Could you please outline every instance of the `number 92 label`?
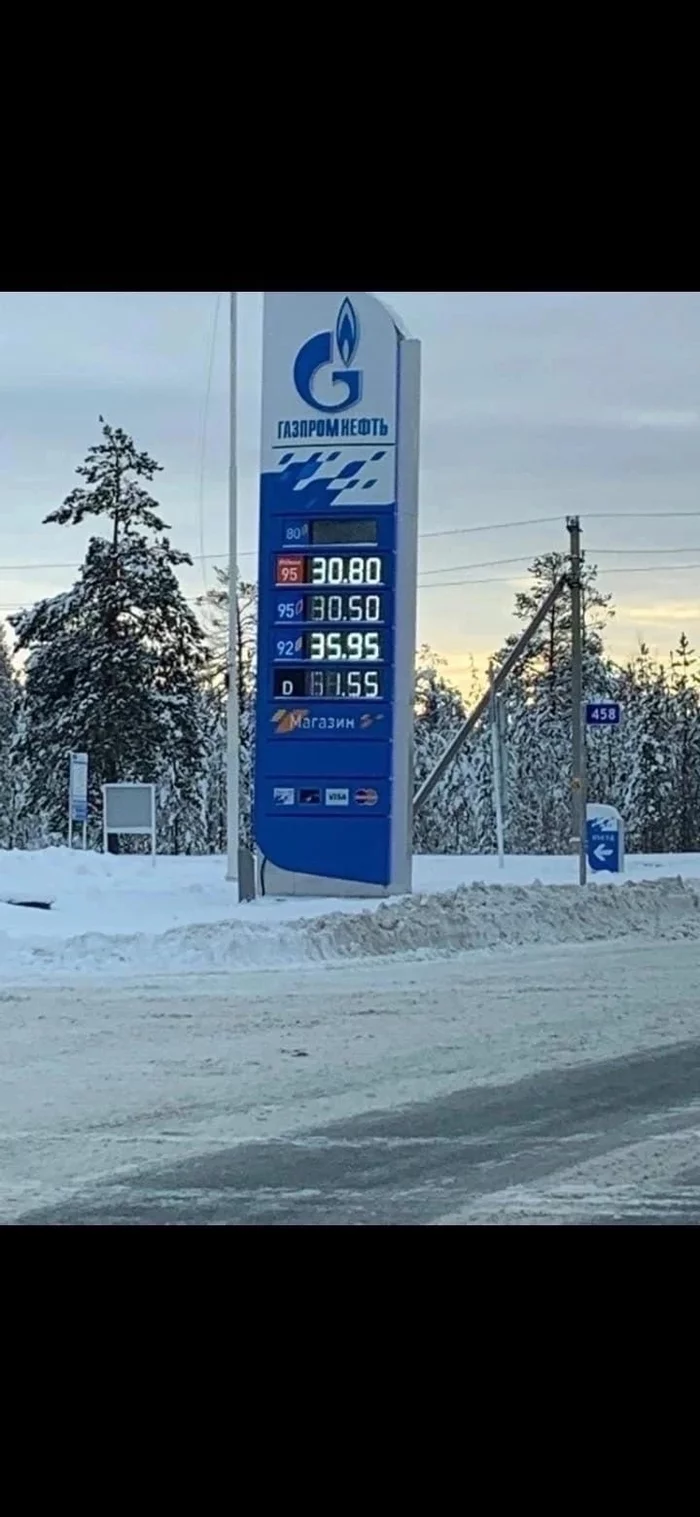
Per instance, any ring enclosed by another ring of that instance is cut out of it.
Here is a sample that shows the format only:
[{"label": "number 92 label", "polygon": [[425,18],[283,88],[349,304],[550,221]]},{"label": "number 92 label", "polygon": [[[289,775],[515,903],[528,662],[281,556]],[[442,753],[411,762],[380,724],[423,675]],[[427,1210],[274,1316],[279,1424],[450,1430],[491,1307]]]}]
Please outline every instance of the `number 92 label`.
[{"label": "number 92 label", "polygon": [[304,657],[304,635],[290,636],[285,636],[283,632],[278,631],[273,642],[273,657],[274,661],[285,660],[297,660]]}]

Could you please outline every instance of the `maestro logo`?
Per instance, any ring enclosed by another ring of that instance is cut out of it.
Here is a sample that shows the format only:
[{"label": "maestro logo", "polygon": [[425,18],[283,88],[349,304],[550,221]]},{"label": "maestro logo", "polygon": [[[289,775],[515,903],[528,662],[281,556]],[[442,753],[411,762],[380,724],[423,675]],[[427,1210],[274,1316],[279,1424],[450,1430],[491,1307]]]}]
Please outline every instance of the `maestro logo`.
[{"label": "maestro logo", "polygon": [[[318,333],[307,341],[298,352],[293,369],[294,384],[301,399],[314,410],[325,413],[339,413],[358,403],[362,394],[362,370],[350,368],[360,340],[359,320],[351,301],[346,297],[340,306],[334,332],[329,331]],[[321,402],[314,393],[314,382],[319,371],[339,362],[344,366],[332,369],[331,378],[333,385],[342,387],[341,399],[333,403]]]}]

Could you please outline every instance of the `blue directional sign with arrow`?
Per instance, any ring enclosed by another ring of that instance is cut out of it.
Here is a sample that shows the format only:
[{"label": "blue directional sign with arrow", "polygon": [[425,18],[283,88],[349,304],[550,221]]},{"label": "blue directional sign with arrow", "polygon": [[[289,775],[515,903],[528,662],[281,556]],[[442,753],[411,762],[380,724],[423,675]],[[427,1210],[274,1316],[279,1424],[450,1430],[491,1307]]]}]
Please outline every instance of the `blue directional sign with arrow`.
[{"label": "blue directional sign with arrow", "polygon": [[587,810],[586,839],[588,865],[593,872],[623,873],[624,869],[624,826],[622,818],[615,808],[607,806],[588,805]]}]

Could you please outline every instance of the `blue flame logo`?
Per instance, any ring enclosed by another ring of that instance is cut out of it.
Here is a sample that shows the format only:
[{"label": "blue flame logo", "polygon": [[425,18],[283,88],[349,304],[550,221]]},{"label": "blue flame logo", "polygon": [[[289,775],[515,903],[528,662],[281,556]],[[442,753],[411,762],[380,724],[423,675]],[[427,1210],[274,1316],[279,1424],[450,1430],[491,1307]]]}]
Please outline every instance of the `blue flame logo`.
[{"label": "blue flame logo", "polygon": [[[350,368],[357,351],[360,335],[359,320],[350,299],[345,296],[339,310],[334,333],[330,331],[318,332],[299,348],[293,366],[293,381],[298,394],[304,403],[319,412],[330,414],[342,412],[358,404],[362,397],[363,375],[361,370]],[[330,376],[335,393],[341,397],[333,401],[322,401],[315,395],[315,378],[322,368],[331,368]],[[332,364],[339,359],[343,369],[333,369]]]},{"label": "blue flame logo", "polygon": [[350,366],[355,355],[359,340],[359,323],[354,309],[350,300],[346,297],[341,305],[336,324],[336,344],[341,359],[346,368]]}]

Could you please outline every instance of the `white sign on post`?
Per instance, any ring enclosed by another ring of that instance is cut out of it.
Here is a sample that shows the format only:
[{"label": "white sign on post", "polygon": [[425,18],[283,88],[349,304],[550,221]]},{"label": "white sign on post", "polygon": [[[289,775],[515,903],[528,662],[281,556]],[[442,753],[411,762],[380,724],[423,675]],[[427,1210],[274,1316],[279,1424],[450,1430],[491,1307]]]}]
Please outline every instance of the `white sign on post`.
[{"label": "white sign on post", "polygon": [[88,753],[70,752],[70,759],[68,847],[72,847],[72,836],[74,823],[82,824],[83,834],[83,848],[86,848],[86,828],[88,813]]},{"label": "white sign on post", "polygon": [[155,785],[133,782],[103,784],[103,851],[108,852],[108,838],[110,834],[150,835],[152,860],[155,864],[156,848],[156,812]]}]

